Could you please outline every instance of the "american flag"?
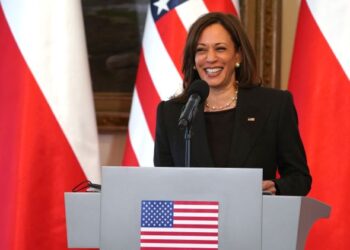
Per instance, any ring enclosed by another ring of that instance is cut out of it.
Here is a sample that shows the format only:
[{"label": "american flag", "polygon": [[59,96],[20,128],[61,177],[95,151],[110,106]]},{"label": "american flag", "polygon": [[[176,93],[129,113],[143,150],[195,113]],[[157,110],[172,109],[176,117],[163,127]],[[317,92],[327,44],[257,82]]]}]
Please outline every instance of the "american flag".
[{"label": "american flag", "polygon": [[139,65],[134,90],[124,157],[122,165],[127,166],[153,166],[153,156],[155,132],[156,110],[158,103],[162,100],[166,100],[181,90],[182,84],[182,77],[181,68],[182,54],[188,29],[195,20],[202,15],[209,12],[224,12],[237,15],[239,9],[238,0],[152,0],[149,5],[139,61]]},{"label": "american flag", "polygon": [[219,207],[219,202],[215,201],[166,201],[144,200],[141,204],[141,215],[140,250],[151,250],[159,249],[163,250],[180,249],[194,249],[198,250],[205,249],[218,249],[218,229]]}]

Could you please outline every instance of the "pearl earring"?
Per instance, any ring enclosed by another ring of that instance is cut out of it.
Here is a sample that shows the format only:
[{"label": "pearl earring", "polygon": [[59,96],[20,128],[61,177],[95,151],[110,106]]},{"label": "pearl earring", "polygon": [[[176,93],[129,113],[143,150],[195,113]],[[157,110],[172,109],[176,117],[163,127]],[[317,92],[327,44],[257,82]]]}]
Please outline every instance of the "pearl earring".
[{"label": "pearl earring", "polygon": [[236,62],[235,65],[236,68],[239,68],[240,67],[240,63],[238,62]]},{"label": "pearl earring", "polygon": [[196,68],[197,67],[193,66],[193,70],[196,70]]}]

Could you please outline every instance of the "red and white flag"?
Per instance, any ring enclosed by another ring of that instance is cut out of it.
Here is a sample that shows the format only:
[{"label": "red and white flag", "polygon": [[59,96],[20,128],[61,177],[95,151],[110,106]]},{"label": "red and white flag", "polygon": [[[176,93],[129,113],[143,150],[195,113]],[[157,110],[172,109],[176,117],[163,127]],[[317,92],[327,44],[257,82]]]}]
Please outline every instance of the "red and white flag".
[{"label": "red and white flag", "polygon": [[123,162],[122,164],[126,166],[153,166],[153,156],[155,132],[156,114],[156,110],[158,103],[162,100],[166,100],[182,89],[182,76],[181,67],[183,50],[188,29],[195,20],[202,15],[209,12],[224,12],[238,15],[239,11],[238,0],[222,0],[218,1],[208,0],[151,0],[148,9],[148,15],[147,15],[138,70],[133,97],[128,129],[128,133]]},{"label": "red and white flag", "polygon": [[295,42],[294,52],[290,77],[289,88],[293,93],[299,116],[300,128],[307,154],[310,168],[313,179],[312,189],[309,196],[313,197],[330,205],[332,209],[330,218],[319,222],[313,227],[307,241],[307,249],[350,249],[350,206],[349,197],[350,183],[349,179],[350,175],[350,33],[350,2],[346,0],[329,1],[325,0],[310,1],[302,0],[300,10]]},{"label": "red and white flag", "polygon": [[93,182],[100,182],[100,176],[96,123],[94,113],[90,78],[88,67],[81,6],[80,1],[64,0],[1,0],[0,8],[0,182],[2,187],[0,213],[0,249],[8,250],[39,249],[46,250],[67,249],[64,203],[64,192],[69,191],[82,180],[89,179]]}]

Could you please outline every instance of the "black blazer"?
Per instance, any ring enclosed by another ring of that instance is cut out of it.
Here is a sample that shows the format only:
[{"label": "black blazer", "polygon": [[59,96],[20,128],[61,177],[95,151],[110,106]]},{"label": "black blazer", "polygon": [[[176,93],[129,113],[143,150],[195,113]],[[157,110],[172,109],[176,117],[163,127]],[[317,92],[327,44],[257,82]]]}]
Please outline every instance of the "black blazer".
[{"label": "black blazer", "polygon": [[[307,164],[304,148],[299,134],[297,116],[291,94],[287,91],[258,87],[239,89],[235,120],[229,159],[229,167],[254,168],[263,168],[263,180],[273,180],[276,184],[278,193],[284,195],[306,195],[311,187],[311,178]],[[185,104],[172,100],[161,102],[158,107],[157,116],[154,162],[155,166],[184,166],[185,145],[184,136],[184,131],[178,128],[178,119]],[[208,144],[203,104],[201,104],[192,125],[191,154],[191,167],[215,167]],[[280,178],[276,179],[276,172],[278,168]]]}]

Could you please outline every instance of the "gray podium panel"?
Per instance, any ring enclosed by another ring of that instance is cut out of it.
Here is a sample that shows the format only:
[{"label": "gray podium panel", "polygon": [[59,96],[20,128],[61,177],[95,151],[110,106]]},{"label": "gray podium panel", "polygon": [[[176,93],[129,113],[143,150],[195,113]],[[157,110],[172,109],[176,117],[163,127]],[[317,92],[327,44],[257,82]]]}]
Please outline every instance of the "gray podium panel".
[{"label": "gray podium panel", "polygon": [[328,218],[330,213],[330,207],[327,205],[313,199],[305,197],[287,196],[263,196],[263,224],[262,229],[263,231],[262,250],[303,250],[308,233],[315,221],[320,218]]},{"label": "gray podium panel", "polygon": [[140,249],[141,205],[143,200],[190,201],[219,201],[219,250],[225,250],[257,250],[261,249],[262,242],[261,238],[262,212],[262,197],[261,192],[262,170],[257,169],[177,168],[128,168],[104,167],[102,171],[101,216],[101,223],[100,246],[102,250],[135,250]]},{"label": "gray podium panel", "polygon": [[103,170],[103,188],[102,193],[65,193],[65,200],[68,244],[68,248],[100,248],[106,250],[135,250],[140,249],[140,206],[142,200],[178,200],[215,201],[219,202],[219,250],[231,249],[300,250],[304,249],[304,245],[309,231],[315,221],[320,218],[328,218],[331,210],[329,206],[311,198],[287,196],[261,196],[261,170],[233,169],[199,169],[159,168],[146,169],[142,168],[129,169],[112,167]]},{"label": "gray podium panel", "polygon": [[100,200],[101,196],[100,193],[65,193],[65,207],[67,230],[67,240],[69,248],[98,248],[100,244]]}]

